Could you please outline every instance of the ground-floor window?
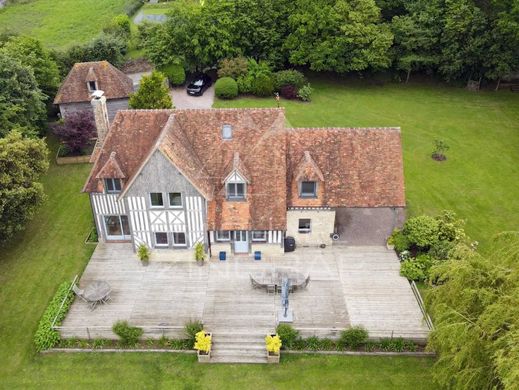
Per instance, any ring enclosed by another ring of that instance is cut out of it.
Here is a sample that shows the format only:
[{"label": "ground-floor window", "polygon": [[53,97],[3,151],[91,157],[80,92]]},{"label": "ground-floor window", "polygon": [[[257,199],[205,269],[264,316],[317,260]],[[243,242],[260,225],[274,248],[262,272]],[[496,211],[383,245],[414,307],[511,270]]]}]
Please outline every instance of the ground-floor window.
[{"label": "ground-floor window", "polygon": [[257,231],[253,231],[252,234],[252,241],[259,242],[265,242],[267,239],[267,231],[261,230]]},{"label": "ground-floor window", "polygon": [[163,232],[155,232],[155,245],[158,247],[166,247],[169,245],[168,234],[169,233]]},{"label": "ground-floor window", "polygon": [[125,240],[131,238],[130,234],[130,230],[129,226],[128,217],[124,215],[111,215],[109,216],[104,216],[106,236],[107,240]]},{"label": "ground-floor window", "polygon": [[310,233],[311,231],[311,219],[299,219],[298,228],[298,232],[301,233]]},{"label": "ground-floor window", "polygon": [[216,231],[216,240],[219,241],[225,242],[230,241],[230,231],[226,230],[218,230],[220,231]]},{"label": "ground-floor window", "polygon": [[174,233],[173,234],[173,245],[176,246],[186,246],[186,236],[184,232],[176,232]]}]

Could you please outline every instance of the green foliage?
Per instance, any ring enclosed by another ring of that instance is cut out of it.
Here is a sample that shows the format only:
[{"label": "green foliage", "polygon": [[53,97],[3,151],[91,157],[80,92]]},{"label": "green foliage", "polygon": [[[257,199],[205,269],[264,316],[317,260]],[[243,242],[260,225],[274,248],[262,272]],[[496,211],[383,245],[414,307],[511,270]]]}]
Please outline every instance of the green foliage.
[{"label": "green foliage", "polygon": [[40,41],[31,37],[23,36],[13,36],[4,44],[3,49],[11,58],[16,59],[24,65],[29,67],[33,70],[35,79],[38,86],[48,101],[56,94],[60,80],[60,76],[58,67],[56,62],[48,50],[44,48]]},{"label": "green foliage", "polygon": [[431,266],[435,264],[435,262],[429,255],[422,254],[415,258],[411,258],[407,260],[401,262],[400,275],[405,277],[410,280],[419,281],[423,281],[427,280]]},{"label": "green foliage", "polygon": [[184,331],[190,343],[190,348],[192,348],[196,340],[196,334],[203,330],[203,324],[201,321],[197,320],[193,320],[191,321],[190,321],[185,324]]},{"label": "green foliage", "polygon": [[340,345],[347,348],[355,349],[366,343],[369,335],[367,330],[360,326],[355,326],[350,328],[349,328],[342,331],[340,337]]},{"label": "green foliage", "polygon": [[175,86],[183,85],[186,79],[186,74],[184,69],[182,65],[176,64],[171,64],[162,68],[161,67],[161,72],[166,76],[171,84]]},{"label": "green foliage", "polygon": [[150,75],[146,75],[142,77],[139,88],[136,92],[130,95],[129,106],[134,109],[167,109],[172,108],[172,102],[166,83],[165,75],[157,71],[153,71]]},{"label": "green foliage", "polygon": [[284,346],[287,348],[292,348],[296,342],[300,337],[299,332],[290,325],[288,324],[279,324],[276,328],[276,332],[280,337]]},{"label": "green foliage", "polygon": [[467,239],[464,228],[465,226],[465,220],[457,218],[456,213],[450,210],[443,210],[436,218],[439,224],[439,239],[455,243],[463,241]]},{"label": "green foliage", "polygon": [[36,133],[37,127],[42,125],[46,114],[44,101],[45,97],[39,88],[32,69],[28,66],[22,64],[7,53],[0,50],[0,137],[5,137],[9,131],[16,128],[25,134],[32,135]]},{"label": "green foliage", "polygon": [[440,386],[454,388],[514,388],[519,376],[519,356],[517,352],[519,321],[519,232],[511,232],[498,235],[488,256],[483,256],[474,252],[467,252],[465,257],[440,263],[431,269],[431,278],[439,282],[426,296],[426,302],[435,322],[435,327],[429,339],[429,347],[437,352],[439,357],[435,365],[434,375]]},{"label": "green foliage", "polygon": [[411,246],[415,246],[419,248],[426,249],[438,241],[439,235],[439,222],[434,218],[429,216],[423,215],[408,219],[404,224],[402,232],[405,235]]},{"label": "green foliage", "polygon": [[[59,326],[65,317],[74,298],[74,296],[70,288],[70,282],[64,282],[59,285],[58,289],[46,309],[38,325],[38,327],[34,336],[34,344],[35,342],[37,352],[53,348],[59,341],[60,337],[58,332],[52,328],[52,323],[56,317],[55,325]],[[60,306],[64,300],[63,307]]]},{"label": "green foliage", "polygon": [[274,90],[272,80],[269,76],[265,75],[260,75],[254,79],[253,86],[253,91],[254,95],[262,97],[272,96]]},{"label": "green foliage", "polygon": [[276,91],[280,91],[283,86],[287,86],[289,85],[299,89],[308,84],[308,82],[304,75],[300,72],[293,69],[284,70],[274,73],[274,87]]},{"label": "green foliage", "polygon": [[311,100],[311,96],[313,92],[313,88],[309,85],[311,84],[309,83],[298,89],[297,95],[302,101],[306,102],[310,102]]},{"label": "green foliage", "polygon": [[400,253],[404,251],[409,250],[411,244],[410,243],[405,234],[399,229],[395,229],[390,237],[389,236],[388,243],[389,245],[393,245],[395,249],[398,253]]},{"label": "green foliage", "polygon": [[236,80],[241,77],[247,75],[248,71],[248,59],[242,56],[232,58],[226,58],[218,62],[218,78],[226,77],[230,77]]},{"label": "green foliage", "polygon": [[105,33],[112,34],[119,36],[124,39],[128,39],[131,34],[131,22],[129,16],[125,14],[120,14],[113,17],[113,18],[108,26],[103,30]]},{"label": "green foliage", "polygon": [[195,260],[198,262],[203,262],[205,259],[205,251],[203,243],[199,242],[198,241],[195,245]]},{"label": "green foliage", "polygon": [[229,77],[224,77],[217,80],[215,84],[215,93],[219,98],[226,99],[231,99],[237,97],[238,93],[238,86],[235,80]]},{"label": "green foliage", "polygon": [[150,258],[150,251],[147,245],[145,244],[140,244],[137,251],[137,254],[139,258],[142,262],[148,262]]},{"label": "green foliage", "polygon": [[253,84],[254,80],[252,76],[247,74],[246,76],[242,76],[240,77],[236,80],[239,94],[252,94],[253,92]]},{"label": "green foliage", "polygon": [[138,342],[140,337],[142,336],[143,332],[142,328],[130,326],[127,321],[117,321],[112,328],[113,332],[120,338],[120,341],[123,346],[131,347],[135,346]]},{"label": "green foliage", "polygon": [[18,131],[12,131],[5,137],[0,139],[0,243],[4,243],[24,228],[25,224],[30,220],[45,198],[43,187],[40,181],[41,176],[46,172],[49,166],[47,149],[43,140],[38,139],[24,138]]},{"label": "green foliage", "polygon": [[405,341],[401,338],[385,338],[387,339],[382,339],[379,344],[380,347],[383,351],[388,352],[402,352],[406,349],[406,345]]},{"label": "green foliage", "polygon": [[445,153],[449,150],[449,146],[448,145],[445,141],[436,139],[434,142],[434,150],[432,154],[433,158],[444,160],[446,157],[445,158]]},{"label": "green foliage", "polygon": [[173,349],[174,350],[188,350],[193,349],[194,345],[194,337],[193,335],[193,340],[183,339],[169,339],[168,344],[169,348]]}]

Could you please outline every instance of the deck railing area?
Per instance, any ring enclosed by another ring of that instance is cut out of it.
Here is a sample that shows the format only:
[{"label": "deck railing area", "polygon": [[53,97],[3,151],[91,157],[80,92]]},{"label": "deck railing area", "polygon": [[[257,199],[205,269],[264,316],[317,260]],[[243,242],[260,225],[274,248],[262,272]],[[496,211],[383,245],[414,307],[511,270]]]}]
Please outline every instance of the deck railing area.
[{"label": "deck railing area", "polygon": [[425,305],[417,286],[415,282],[414,281],[410,281],[411,288],[420,308],[421,311],[424,319],[424,321],[430,330],[434,330],[434,326],[432,321],[426,310]]}]

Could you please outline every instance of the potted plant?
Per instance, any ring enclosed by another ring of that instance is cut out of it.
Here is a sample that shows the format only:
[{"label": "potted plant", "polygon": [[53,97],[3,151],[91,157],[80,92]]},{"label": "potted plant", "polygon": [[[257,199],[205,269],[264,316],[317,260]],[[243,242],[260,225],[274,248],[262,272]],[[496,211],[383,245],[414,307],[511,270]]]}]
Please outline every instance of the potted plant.
[{"label": "potted plant", "polygon": [[265,339],[267,352],[267,363],[279,363],[280,357],[280,351],[282,344],[280,337],[276,334],[270,334],[272,335],[267,335]]},{"label": "potted plant", "polygon": [[205,252],[204,247],[202,243],[198,242],[195,246],[195,259],[198,265],[202,266],[204,264],[205,256]]},{"label": "potted plant", "polygon": [[140,244],[138,248],[137,254],[142,263],[143,266],[147,266],[149,262],[150,256],[150,251],[148,247],[144,244]]},{"label": "potted plant", "polygon": [[207,363],[210,361],[211,353],[212,338],[212,334],[203,330],[195,334],[195,343],[193,348],[197,350],[198,362],[201,363]]}]

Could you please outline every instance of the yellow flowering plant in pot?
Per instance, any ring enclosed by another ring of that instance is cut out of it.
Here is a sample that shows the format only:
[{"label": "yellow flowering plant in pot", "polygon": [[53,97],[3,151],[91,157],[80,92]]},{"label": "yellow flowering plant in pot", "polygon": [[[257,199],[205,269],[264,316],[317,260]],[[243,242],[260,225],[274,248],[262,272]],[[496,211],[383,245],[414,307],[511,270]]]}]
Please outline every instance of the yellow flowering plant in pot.
[{"label": "yellow flowering plant in pot", "polygon": [[282,345],[282,342],[278,334],[274,334],[272,335],[267,335],[265,339],[267,352],[267,357],[268,363],[279,363],[280,354],[280,350]]},{"label": "yellow flowering plant in pot", "polygon": [[198,360],[200,362],[208,362],[210,358],[211,349],[212,343],[212,334],[207,332],[203,330],[195,334],[195,343],[193,348],[197,350]]}]

